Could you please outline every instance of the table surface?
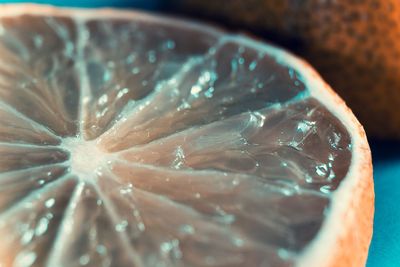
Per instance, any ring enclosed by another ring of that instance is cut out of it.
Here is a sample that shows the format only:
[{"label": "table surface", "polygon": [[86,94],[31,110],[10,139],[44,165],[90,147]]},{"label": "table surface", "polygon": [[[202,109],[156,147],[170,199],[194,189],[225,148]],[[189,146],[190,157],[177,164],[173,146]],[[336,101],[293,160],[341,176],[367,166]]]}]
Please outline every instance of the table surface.
[{"label": "table surface", "polygon": [[[400,142],[396,142],[370,141],[373,154],[374,171],[375,193],[375,209],[374,230],[373,239],[371,244],[367,267],[391,267],[400,266],[400,169]],[[103,6],[126,7],[138,7],[153,10],[159,8],[161,0],[95,0],[72,0],[68,1],[62,0],[40,0],[33,2],[42,3],[50,3],[55,5],[66,6],[99,7]],[[0,0],[0,3],[13,2],[27,2],[23,0],[8,1]]]},{"label": "table surface", "polygon": [[400,176],[400,142],[381,142],[372,140],[370,143],[373,154],[375,192],[375,205],[374,232],[368,260],[367,267],[391,267],[400,266]]}]

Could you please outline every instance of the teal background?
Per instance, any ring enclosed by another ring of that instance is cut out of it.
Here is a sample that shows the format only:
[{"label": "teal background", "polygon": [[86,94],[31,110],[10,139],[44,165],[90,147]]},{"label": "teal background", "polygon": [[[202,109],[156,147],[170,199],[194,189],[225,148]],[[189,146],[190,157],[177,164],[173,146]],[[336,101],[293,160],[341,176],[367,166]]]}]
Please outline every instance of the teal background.
[{"label": "teal background", "polygon": [[371,140],[370,143],[373,154],[375,192],[375,207],[374,232],[368,260],[367,267],[396,267],[400,266],[400,142],[386,142]]},{"label": "teal background", "polygon": [[43,4],[49,4],[61,6],[87,7],[102,7],[106,6],[119,7],[136,7],[148,9],[153,9],[157,7],[163,1],[145,0],[46,0],[32,1],[14,0],[10,1],[0,0],[0,3],[11,3],[9,2],[18,3],[22,3],[31,2]]},{"label": "teal background", "polygon": [[[371,147],[373,154],[375,193],[376,197],[375,208],[374,231],[373,239],[371,244],[367,267],[400,267],[400,142],[380,141],[370,140]],[[121,7],[130,7],[151,10],[159,10],[168,3],[168,0],[94,0],[64,0],[44,0],[40,1],[33,1],[39,3],[49,3],[61,6],[90,7],[102,7],[106,6]],[[0,0],[0,3],[13,2],[26,2],[24,1],[8,1]]]}]

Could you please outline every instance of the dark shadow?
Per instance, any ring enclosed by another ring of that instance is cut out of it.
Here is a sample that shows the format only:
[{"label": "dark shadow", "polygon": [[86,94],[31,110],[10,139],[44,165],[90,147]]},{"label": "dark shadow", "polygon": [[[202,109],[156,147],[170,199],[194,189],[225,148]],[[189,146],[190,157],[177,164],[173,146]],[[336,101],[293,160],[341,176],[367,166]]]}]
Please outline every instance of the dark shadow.
[{"label": "dark shadow", "polygon": [[372,139],[369,141],[372,153],[374,163],[393,159],[400,159],[400,141],[390,141],[376,140]]},{"label": "dark shadow", "polygon": [[[261,27],[248,26],[242,23],[237,23],[233,21],[227,19],[223,17],[216,16],[215,14],[200,14],[196,10],[186,9],[184,11],[177,8],[172,4],[167,4],[168,0],[162,3],[164,4],[159,4],[158,8],[167,14],[179,17],[184,19],[191,20],[196,20],[210,25],[214,25],[219,28],[223,28],[233,33],[242,33],[247,35],[251,35],[252,37],[257,39],[262,38],[276,44],[289,49],[294,53],[298,53],[304,49],[304,45],[302,41],[295,37],[290,37],[286,34],[281,34],[275,31],[266,29]],[[174,3],[175,1],[170,2]]]}]

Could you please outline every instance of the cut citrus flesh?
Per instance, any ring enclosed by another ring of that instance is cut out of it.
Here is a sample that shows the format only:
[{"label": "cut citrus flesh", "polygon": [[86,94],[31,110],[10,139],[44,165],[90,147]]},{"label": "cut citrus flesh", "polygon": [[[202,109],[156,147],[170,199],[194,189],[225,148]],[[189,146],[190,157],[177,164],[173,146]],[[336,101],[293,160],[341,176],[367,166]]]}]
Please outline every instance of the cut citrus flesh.
[{"label": "cut citrus flesh", "polygon": [[306,63],[282,50],[241,36],[233,36],[212,28],[189,22],[128,11],[62,9],[33,5],[2,5],[0,9],[0,215],[0,266],[119,266],[219,266],[362,266],[365,262],[372,231],[373,201],[372,172],[370,153],[363,129],[343,102]]}]

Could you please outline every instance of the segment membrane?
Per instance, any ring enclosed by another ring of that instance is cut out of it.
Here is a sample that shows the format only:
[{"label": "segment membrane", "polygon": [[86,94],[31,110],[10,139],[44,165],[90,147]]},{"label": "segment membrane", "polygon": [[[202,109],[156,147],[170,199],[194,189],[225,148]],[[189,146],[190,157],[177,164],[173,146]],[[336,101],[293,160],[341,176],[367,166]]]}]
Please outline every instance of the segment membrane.
[{"label": "segment membrane", "polygon": [[133,145],[142,144],[194,126],[205,124],[248,111],[260,109],[287,101],[301,94],[304,90],[304,86],[293,70],[280,67],[274,59],[250,47],[234,43],[229,40],[223,40],[216,46],[210,49],[206,55],[200,58],[194,58],[190,60],[173,76],[165,82],[159,82],[150,95],[131,108],[124,111],[120,120],[107,132],[101,137],[101,141],[107,150],[119,150],[128,148]]},{"label": "segment membrane", "polygon": [[133,250],[123,241],[127,238],[115,230],[114,225],[118,222],[113,221],[113,216],[105,202],[92,185],[81,183],[77,188],[66,211],[66,217],[61,225],[59,235],[53,247],[53,250],[49,257],[48,266],[63,266],[68,267],[83,266],[87,265],[92,266],[140,266],[140,260]]},{"label": "segment membrane", "polygon": [[[121,118],[120,113],[122,109],[135,106],[137,102],[153,92],[155,88],[164,80],[171,78],[189,58],[201,55],[216,41],[216,37],[208,33],[197,31],[181,33],[166,25],[155,25],[151,22],[143,21],[118,20],[111,22],[99,20],[92,20],[85,23],[79,24],[78,32],[82,42],[78,47],[81,53],[80,61],[82,61],[81,75],[82,87],[87,87],[82,100],[82,133],[86,139],[93,139],[97,137],[110,127],[112,122]],[[188,44],[187,38],[196,38],[197,42]]]},{"label": "segment membrane", "polygon": [[30,168],[0,173],[0,212],[3,212],[7,209],[21,202],[25,201],[25,198],[33,194],[38,190],[47,186],[51,183],[58,180],[66,175],[67,170],[67,166],[62,164],[51,164]]},{"label": "segment membrane", "polygon": [[266,108],[243,113],[202,126],[189,129],[152,142],[123,151],[119,154],[128,161],[167,167],[173,169],[210,169],[228,172],[249,174],[264,178],[292,182],[302,187],[309,188],[325,193],[335,189],[340,181],[339,177],[343,177],[348,169],[341,164],[350,160],[350,139],[338,126],[339,122],[314,100],[305,100],[297,103],[287,104],[281,107]]},{"label": "segment membrane", "polygon": [[[232,225],[220,216],[219,220],[217,213],[214,217],[208,215],[188,204],[171,198],[157,190],[153,191],[140,186],[129,186],[125,176],[119,172],[114,178],[113,187],[111,182],[113,178],[107,177],[110,173],[104,176],[108,182],[103,189],[116,203],[120,203],[119,208],[126,206],[122,213],[122,223],[116,225],[116,229],[130,237],[130,245],[141,255],[144,266],[156,266],[160,265],[169,266],[252,266],[274,266],[271,264],[286,264],[277,257],[274,248],[250,238],[244,230]],[[139,172],[136,177],[147,177],[157,183],[158,178],[153,176],[151,172]],[[129,182],[135,185],[135,174]],[[182,192],[182,197],[188,196]],[[180,187],[185,190],[186,186]],[[170,186],[178,185],[174,183]],[[218,209],[222,211],[222,206]],[[202,200],[206,202],[207,198]]]},{"label": "segment membrane", "polygon": [[27,116],[20,113],[16,110],[2,102],[0,102],[0,142],[25,143],[47,145],[55,145],[60,143],[60,139],[56,136],[48,129],[42,125],[28,118]]},{"label": "segment membrane", "polygon": [[76,31],[72,20],[67,18],[61,18],[41,17],[27,15],[14,18],[3,18],[0,22],[1,31],[0,36],[0,51],[1,55],[0,68],[0,99],[26,116],[51,129],[59,135],[64,136],[75,135],[77,128],[76,120],[79,100],[79,87],[77,81],[77,75],[75,67],[76,50],[75,45]]},{"label": "segment membrane", "polygon": [[20,145],[4,143],[0,143],[0,172],[4,172],[9,171],[18,170],[50,164],[63,162],[68,159],[68,154],[63,150],[57,147],[50,147],[27,145]]},{"label": "segment membrane", "polygon": [[0,244],[0,266],[14,266],[18,267],[33,266],[45,266],[49,251],[58,235],[58,230],[64,218],[64,213],[75,185],[74,180],[69,180],[56,183],[46,188],[38,190],[27,199],[20,203],[11,210],[0,215],[0,233],[2,237]]}]

